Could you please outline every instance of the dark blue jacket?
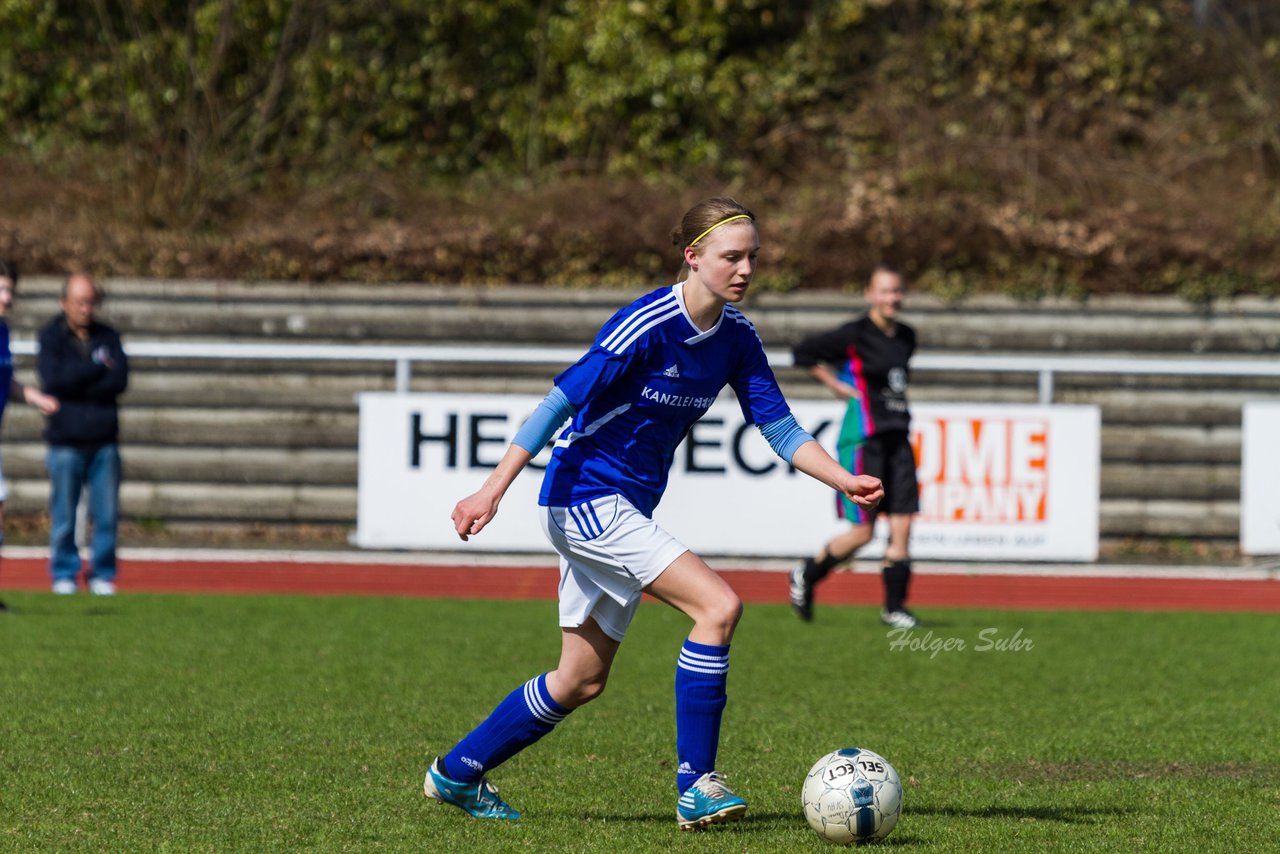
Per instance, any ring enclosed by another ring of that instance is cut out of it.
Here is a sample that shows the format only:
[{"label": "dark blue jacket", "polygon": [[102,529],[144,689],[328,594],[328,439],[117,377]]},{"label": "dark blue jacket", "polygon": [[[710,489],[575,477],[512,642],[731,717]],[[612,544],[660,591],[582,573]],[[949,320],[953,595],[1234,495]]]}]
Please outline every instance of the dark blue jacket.
[{"label": "dark blue jacket", "polygon": [[119,431],[117,398],[126,390],[128,379],[128,363],[118,333],[110,326],[94,321],[87,343],[77,338],[60,313],[41,329],[38,336],[37,368],[43,390],[60,401],[60,410],[46,419],[44,436],[49,445],[95,446],[116,443]]}]

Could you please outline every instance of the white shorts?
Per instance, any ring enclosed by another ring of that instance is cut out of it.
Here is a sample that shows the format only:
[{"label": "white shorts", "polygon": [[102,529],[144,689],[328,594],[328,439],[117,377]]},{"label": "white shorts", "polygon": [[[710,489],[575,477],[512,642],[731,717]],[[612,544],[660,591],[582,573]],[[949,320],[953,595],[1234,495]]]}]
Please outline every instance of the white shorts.
[{"label": "white shorts", "polygon": [[7,500],[9,490],[7,481],[4,477],[2,467],[0,467],[0,504]]},{"label": "white shorts", "polygon": [[619,495],[612,495],[569,507],[544,507],[541,516],[544,532],[560,556],[559,610],[561,628],[579,627],[592,617],[608,636],[618,641],[623,639],[640,601],[642,591],[688,549]]}]

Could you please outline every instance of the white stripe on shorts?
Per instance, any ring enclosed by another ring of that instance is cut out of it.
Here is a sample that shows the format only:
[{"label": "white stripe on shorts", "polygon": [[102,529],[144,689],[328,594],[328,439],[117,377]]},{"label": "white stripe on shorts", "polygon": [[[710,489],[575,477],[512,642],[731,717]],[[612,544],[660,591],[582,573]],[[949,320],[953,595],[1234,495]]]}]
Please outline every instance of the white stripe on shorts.
[{"label": "white stripe on shorts", "polygon": [[561,627],[578,627],[591,617],[610,638],[622,640],[640,601],[642,591],[688,549],[620,495],[611,494],[567,507],[545,507],[541,519],[544,532],[560,556],[561,572],[559,607]]}]

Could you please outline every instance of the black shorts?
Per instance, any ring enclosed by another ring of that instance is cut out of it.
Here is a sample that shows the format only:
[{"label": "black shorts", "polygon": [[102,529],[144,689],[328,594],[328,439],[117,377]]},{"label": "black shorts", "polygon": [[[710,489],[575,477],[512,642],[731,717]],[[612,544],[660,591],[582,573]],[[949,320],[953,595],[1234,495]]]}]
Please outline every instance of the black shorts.
[{"label": "black shorts", "polygon": [[840,495],[841,516],[853,523],[872,522],[879,513],[910,515],[919,511],[919,489],[916,470],[916,462],[907,431],[892,431],[874,435],[840,451],[840,460],[852,474],[872,475],[882,480],[885,496],[876,510],[867,511]]}]

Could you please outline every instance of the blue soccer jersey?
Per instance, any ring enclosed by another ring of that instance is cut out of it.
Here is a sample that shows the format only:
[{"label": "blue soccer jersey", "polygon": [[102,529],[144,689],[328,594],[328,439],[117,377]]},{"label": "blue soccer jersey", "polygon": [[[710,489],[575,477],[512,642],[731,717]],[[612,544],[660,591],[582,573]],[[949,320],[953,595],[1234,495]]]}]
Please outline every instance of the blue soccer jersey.
[{"label": "blue soccer jersey", "polygon": [[577,414],[556,439],[552,459],[545,473],[539,499],[542,506],[570,506],[605,495],[621,494],[646,516],[651,516],[665,489],[675,450],[693,424],[706,412],[726,384],[734,389],[747,422],[761,426],[791,414],[769,366],[759,337],[750,321],[733,305],[726,305],[716,326],[704,332],[695,327],[683,300],[683,282],[651,292],[615,314],[603,327],[586,355],[555,378],[555,385],[565,394]]}]

